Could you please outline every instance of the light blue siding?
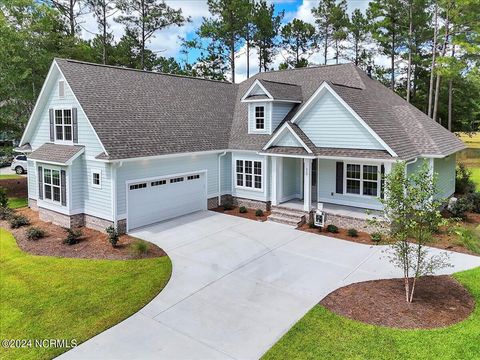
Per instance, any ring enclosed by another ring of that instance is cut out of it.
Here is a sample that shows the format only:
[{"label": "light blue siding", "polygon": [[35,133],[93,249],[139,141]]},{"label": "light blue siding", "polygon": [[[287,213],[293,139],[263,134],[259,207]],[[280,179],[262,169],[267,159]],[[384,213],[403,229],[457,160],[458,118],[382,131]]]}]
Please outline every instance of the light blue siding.
[{"label": "light blue siding", "polygon": [[117,170],[117,213],[120,218],[125,217],[126,213],[126,181],[176,174],[207,170],[207,189],[209,198],[218,196],[218,154],[203,155],[181,156],[172,158],[132,161],[125,162]]},{"label": "light blue siding", "polygon": [[[77,185],[81,185],[81,191],[79,187],[74,187],[74,191],[82,192],[84,213],[111,220],[113,220],[112,197],[112,188],[111,165],[102,162],[85,159],[83,158],[81,162],[81,172],[83,175],[82,181]],[[92,184],[92,170],[100,170],[101,174],[101,188],[93,187]]]},{"label": "light blue siding", "polygon": [[284,130],[284,132],[281,136],[274,144],[276,146],[298,147],[303,147],[295,137],[289,130]]},{"label": "light blue siding", "polygon": [[294,104],[290,103],[286,103],[274,102],[272,106],[272,131],[276,131],[275,130],[292,108],[293,108]]},{"label": "light blue siding", "polygon": [[[270,168],[268,158],[265,156],[258,155],[254,153],[248,152],[232,152],[232,173],[231,175],[233,180],[232,195],[237,197],[263,201],[269,200],[268,198],[270,183],[269,176]],[[242,160],[263,161],[263,186],[261,190],[257,190],[246,188],[237,187],[235,179],[236,178],[235,171],[235,165],[237,159]]]},{"label": "light blue siding", "polygon": [[231,192],[232,180],[232,153],[228,153],[222,157],[221,164],[221,188],[222,194],[230,194]]},{"label": "light blue siding", "polygon": [[360,149],[384,149],[381,145],[362,125],[331,93],[327,92],[306,112],[298,123],[299,126],[317,147],[353,148]]},{"label": "light blue siding", "polygon": [[343,194],[336,194],[336,160],[319,159],[318,188],[318,201],[323,202],[335,203],[343,205],[362,207],[373,209],[381,209],[382,206],[378,198],[374,197],[366,196]]},{"label": "light blue siding", "polygon": [[456,158],[454,154],[445,158],[439,159],[434,159],[434,171],[437,175],[437,184],[439,192],[439,197],[445,198],[450,197],[455,191],[455,176]]},{"label": "light blue siding", "polygon": [[72,199],[71,206],[72,210],[80,210],[80,212],[83,212],[84,204],[84,183],[86,179],[85,168],[85,157],[86,156],[82,155],[74,161],[70,167],[71,177],[71,195]]},{"label": "light blue siding", "polygon": [[39,108],[39,118],[34,120],[38,120],[32,134],[25,140],[31,144],[33,151],[50,140],[49,108],[70,108],[77,107],[78,129],[78,145],[85,145],[85,155],[88,157],[94,157],[103,152],[101,145],[78,102],[76,101],[73,92],[66,82],[65,85],[65,95],[63,99],[58,96],[58,81],[64,80],[60,73],[52,76],[48,97],[42,108]]},{"label": "light blue siding", "polygon": [[282,158],[283,163],[282,170],[283,168],[282,181],[282,189],[281,193],[282,195],[280,201],[286,201],[293,198],[299,197],[303,197],[301,193],[302,191],[302,186],[301,182],[302,176],[302,159],[288,158]]}]

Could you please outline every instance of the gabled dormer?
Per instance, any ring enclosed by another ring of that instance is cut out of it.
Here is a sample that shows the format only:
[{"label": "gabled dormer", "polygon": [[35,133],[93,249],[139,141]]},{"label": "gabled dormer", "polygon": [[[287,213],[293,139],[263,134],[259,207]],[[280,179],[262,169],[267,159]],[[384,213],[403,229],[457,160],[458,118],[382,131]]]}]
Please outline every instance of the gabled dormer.
[{"label": "gabled dormer", "polygon": [[248,134],[272,134],[274,131],[294,106],[302,102],[302,94],[301,87],[297,85],[257,79],[254,82],[242,98],[241,101],[248,104]]}]

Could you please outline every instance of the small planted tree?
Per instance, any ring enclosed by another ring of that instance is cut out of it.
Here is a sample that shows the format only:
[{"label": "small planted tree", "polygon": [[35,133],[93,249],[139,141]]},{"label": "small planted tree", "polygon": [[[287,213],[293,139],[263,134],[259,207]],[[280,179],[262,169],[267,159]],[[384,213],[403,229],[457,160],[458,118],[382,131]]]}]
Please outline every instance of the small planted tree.
[{"label": "small planted tree", "polygon": [[388,226],[388,236],[391,243],[389,254],[390,261],[397,267],[402,268],[405,287],[405,297],[407,302],[412,303],[417,279],[426,275],[432,275],[438,270],[450,266],[447,252],[436,255],[429,254],[427,245],[432,243],[435,239],[433,235],[446,221],[440,213],[440,209],[445,200],[437,197],[436,175],[431,173],[427,161],[414,173],[408,176],[406,174],[406,166],[403,161],[395,164],[390,174],[385,177],[385,199],[381,200],[384,207],[384,221]]}]

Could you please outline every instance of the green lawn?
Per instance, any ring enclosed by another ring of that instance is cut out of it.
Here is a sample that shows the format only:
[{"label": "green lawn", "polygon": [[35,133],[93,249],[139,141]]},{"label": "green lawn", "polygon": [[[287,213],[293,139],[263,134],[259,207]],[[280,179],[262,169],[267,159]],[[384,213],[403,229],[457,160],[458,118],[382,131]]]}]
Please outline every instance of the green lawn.
[{"label": "green lawn", "polygon": [[461,133],[457,133],[462,141],[466,144],[468,148],[475,148],[480,149],[480,132],[473,133],[467,134],[469,133],[459,132]]},{"label": "green lawn", "polygon": [[[35,256],[24,253],[18,247],[12,234],[0,227],[0,339],[76,339],[79,343],[112,326],[134,313],[151,300],[167,283],[171,274],[171,263],[169,257],[124,261],[75,259]],[[0,359],[45,359],[54,357],[68,349],[54,349],[30,348],[28,349],[0,349]]]},{"label": "green lawn", "polygon": [[472,173],[471,177],[474,182],[475,182],[477,191],[480,191],[480,167],[475,167],[477,168],[470,168],[470,169]]},{"label": "green lawn", "polygon": [[480,191],[480,132],[472,134],[462,133],[457,133],[468,148],[460,152],[457,156],[457,160],[465,164],[465,166],[469,168],[472,173],[472,180],[475,182],[477,191]]},{"label": "green lawn", "polygon": [[19,175],[13,174],[9,174],[7,175],[0,175],[0,180],[13,179],[17,179],[22,177]]},{"label": "green lawn", "polygon": [[477,305],[472,315],[464,321],[449,327],[432,330],[403,330],[369,325],[338,316],[320,305],[315,306],[298,322],[264,355],[263,359],[412,359],[480,359],[480,307],[478,303],[480,299],[480,268],[471,270],[455,274],[456,278],[470,291],[477,301]]},{"label": "green lawn", "polygon": [[18,198],[12,197],[8,199],[8,207],[10,207],[12,209],[16,209],[20,208],[25,207],[28,205],[28,199],[26,198]]}]

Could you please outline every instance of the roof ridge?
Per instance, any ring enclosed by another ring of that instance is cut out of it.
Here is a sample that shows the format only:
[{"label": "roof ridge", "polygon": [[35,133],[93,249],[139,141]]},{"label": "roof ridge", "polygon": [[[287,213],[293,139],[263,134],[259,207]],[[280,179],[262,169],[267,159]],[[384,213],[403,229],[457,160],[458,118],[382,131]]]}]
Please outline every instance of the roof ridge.
[{"label": "roof ridge", "polygon": [[273,80],[257,79],[262,82],[262,81],[271,83],[276,84],[280,84],[299,87],[301,86],[297,84],[288,83],[284,82],[272,81]]},{"label": "roof ridge", "polygon": [[[281,72],[293,71],[306,70],[323,68],[328,67],[340,66],[351,65],[355,65],[351,62],[345,62],[347,63],[333,64],[319,65],[302,67],[298,68],[293,68],[283,69],[271,70],[264,72],[259,72],[252,76],[252,78],[258,75],[266,73]],[[243,81],[247,81],[249,79],[247,79]]]},{"label": "roof ridge", "polygon": [[95,66],[114,69],[119,70],[133,71],[141,73],[154,74],[182,78],[207,81],[224,84],[231,85],[239,85],[227,81],[221,80],[210,79],[201,77],[196,77],[187,75],[173,74],[158,71],[144,70],[125,67],[112,65],[94,63],[80,60],[59,58],[54,58],[55,61],[64,61],[72,63],[76,63],[86,65]]}]

